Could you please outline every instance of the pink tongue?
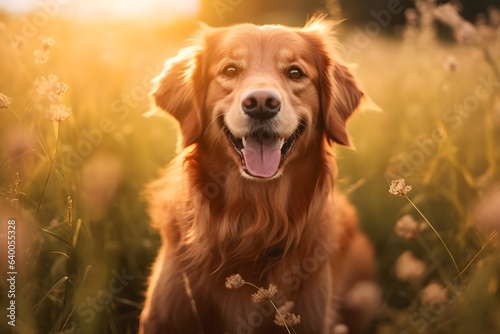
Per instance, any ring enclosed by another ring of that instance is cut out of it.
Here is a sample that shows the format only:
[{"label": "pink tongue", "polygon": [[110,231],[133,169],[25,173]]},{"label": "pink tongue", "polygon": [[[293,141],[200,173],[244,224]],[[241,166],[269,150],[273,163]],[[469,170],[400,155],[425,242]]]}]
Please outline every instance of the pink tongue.
[{"label": "pink tongue", "polygon": [[243,154],[247,171],[253,176],[269,178],[275,175],[278,170],[281,158],[281,153],[279,148],[277,148],[277,140],[264,143],[258,141],[251,137],[248,137],[242,150],[241,150]]}]

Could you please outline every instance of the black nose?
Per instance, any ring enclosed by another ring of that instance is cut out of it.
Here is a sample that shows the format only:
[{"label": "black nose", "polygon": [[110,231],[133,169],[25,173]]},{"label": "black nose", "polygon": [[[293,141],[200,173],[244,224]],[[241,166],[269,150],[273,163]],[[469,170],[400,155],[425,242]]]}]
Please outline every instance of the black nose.
[{"label": "black nose", "polygon": [[281,101],[277,94],[270,90],[254,90],[247,93],[243,98],[241,105],[244,113],[253,118],[264,120],[269,119],[277,115],[280,110],[281,106]]}]

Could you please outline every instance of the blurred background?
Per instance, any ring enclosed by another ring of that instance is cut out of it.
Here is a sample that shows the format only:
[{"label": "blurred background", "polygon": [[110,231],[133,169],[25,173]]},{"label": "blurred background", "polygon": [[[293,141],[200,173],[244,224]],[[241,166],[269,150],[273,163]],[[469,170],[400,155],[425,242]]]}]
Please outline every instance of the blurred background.
[{"label": "blurred background", "polygon": [[[176,126],[163,115],[150,115],[150,80],[160,72],[163,62],[176,53],[196,30],[200,20],[217,27],[239,22],[272,23],[301,26],[316,12],[325,12],[335,19],[346,19],[337,29],[346,61],[356,64],[356,73],[369,97],[383,112],[374,112],[374,105],[364,105],[348,124],[356,149],[336,148],[340,169],[337,186],[347,193],[358,209],[361,227],[374,243],[377,253],[377,276],[383,291],[383,306],[371,332],[384,334],[427,333],[497,333],[500,329],[500,264],[496,234],[500,227],[500,69],[500,4],[498,0],[468,1],[401,0],[345,1],[225,0],[140,0],[44,0],[0,1],[0,207],[1,333],[136,333],[149,269],[161,242],[157,232],[150,227],[142,190],[175,155]],[[10,284],[4,277],[9,270],[8,243],[8,220],[16,221],[16,327],[8,325]],[[388,194],[390,181],[402,178],[413,187],[407,198]]]}]

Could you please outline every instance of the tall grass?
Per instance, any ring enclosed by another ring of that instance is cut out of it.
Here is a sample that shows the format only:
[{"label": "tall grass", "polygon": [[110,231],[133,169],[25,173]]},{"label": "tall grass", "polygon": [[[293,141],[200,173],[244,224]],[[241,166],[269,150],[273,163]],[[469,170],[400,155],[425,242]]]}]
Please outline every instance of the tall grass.
[{"label": "tall grass", "polygon": [[[384,110],[383,114],[359,113],[350,125],[357,152],[341,151],[340,174],[345,186],[361,179],[365,182],[350,195],[360,211],[363,226],[377,246],[379,277],[384,289],[385,306],[377,329],[377,333],[492,333],[498,331],[499,293],[497,288],[500,269],[500,261],[496,247],[496,232],[500,228],[499,201],[494,199],[498,195],[500,153],[497,147],[500,138],[499,123],[500,79],[497,74],[500,45],[498,11],[491,11],[486,19],[473,26],[474,43],[466,43],[460,39],[455,27],[450,27],[458,41],[441,42],[437,39],[436,20],[429,26],[417,20],[436,14],[433,1],[417,1],[417,11],[408,13],[415,16],[416,25],[407,27],[402,40],[379,39],[352,59],[358,64],[358,73],[374,101]],[[390,180],[404,178],[413,188],[410,202],[388,195]],[[396,222],[408,213],[415,222],[413,237],[405,239],[398,235]],[[430,221],[435,229],[417,230],[423,219]],[[415,257],[403,256],[409,250]],[[427,297],[434,288],[432,299]],[[418,6],[424,2],[429,6]]]},{"label": "tall grass", "polygon": [[[54,19],[39,34],[53,37],[55,44],[50,46],[49,55],[39,55],[46,50],[40,38],[25,39],[23,44],[13,43],[12,34],[21,35],[23,21],[3,15],[0,39],[1,72],[0,89],[9,106],[0,110],[1,155],[0,186],[3,195],[0,204],[2,233],[6,232],[7,219],[15,219],[17,223],[17,325],[13,329],[3,320],[0,325],[1,332],[38,333],[76,332],[89,333],[136,333],[146,279],[159,243],[159,237],[149,226],[141,194],[144,184],[156,176],[160,168],[173,156],[176,141],[175,127],[165,119],[150,120],[141,116],[150,109],[147,93],[150,78],[158,72],[162,63],[183,36],[177,37],[169,27],[152,27],[122,23],[85,24]],[[68,118],[50,114],[52,102],[63,103],[72,110]],[[50,101],[49,94],[64,82],[66,87],[56,101]],[[2,298],[2,308],[8,304],[7,298]],[[3,257],[1,271],[7,272]],[[49,86],[48,92],[40,87]],[[2,292],[6,286],[2,279]]]}]

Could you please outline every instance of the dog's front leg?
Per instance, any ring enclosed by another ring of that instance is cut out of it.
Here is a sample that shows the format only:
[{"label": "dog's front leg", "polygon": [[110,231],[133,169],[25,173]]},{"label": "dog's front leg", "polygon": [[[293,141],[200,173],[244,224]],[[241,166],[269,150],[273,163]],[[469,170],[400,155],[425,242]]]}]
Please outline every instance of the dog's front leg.
[{"label": "dog's front leg", "polygon": [[178,268],[173,260],[173,256],[169,253],[167,249],[163,248],[160,252],[153,269],[147,293],[145,305],[140,318],[140,334],[160,334],[199,333],[199,327],[198,322],[192,311],[189,298],[187,297],[183,281],[182,272]]}]

